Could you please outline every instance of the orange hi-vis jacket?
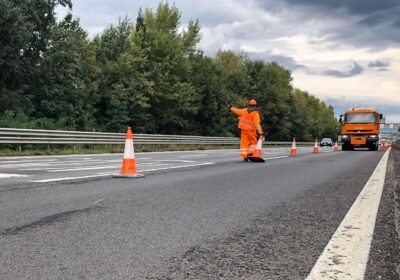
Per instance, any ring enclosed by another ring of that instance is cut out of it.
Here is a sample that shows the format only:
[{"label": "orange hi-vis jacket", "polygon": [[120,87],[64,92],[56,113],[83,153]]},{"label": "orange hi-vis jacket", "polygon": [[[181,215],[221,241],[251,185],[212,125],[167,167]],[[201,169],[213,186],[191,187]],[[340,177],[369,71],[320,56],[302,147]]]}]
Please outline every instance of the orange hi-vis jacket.
[{"label": "orange hi-vis jacket", "polygon": [[263,133],[260,123],[260,117],[258,112],[254,111],[249,113],[247,109],[247,108],[242,109],[238,109],[234,107],[231,107],[231,111],[238,115],[239,119],[238,127],[243,130],[249,131],[253,131],[258,130],[256,131],[260,134],[264,134]]}]

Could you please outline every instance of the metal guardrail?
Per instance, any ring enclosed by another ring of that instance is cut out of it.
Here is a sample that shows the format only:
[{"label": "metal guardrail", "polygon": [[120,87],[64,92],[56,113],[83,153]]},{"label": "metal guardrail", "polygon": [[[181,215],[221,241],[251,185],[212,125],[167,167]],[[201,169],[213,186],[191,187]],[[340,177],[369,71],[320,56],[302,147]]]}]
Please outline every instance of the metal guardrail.
[{"label": "metal guardrail", "polygon": [[[46,130],[28,129],[0,128],[0,144],[34,144],[57,145],[61,144],[74,145],[86,144],[95,145],[99,144],[104,145],[120,145],[125,143],[125,133],[84,132],[76,131]],[[133,140],[134,144],[178,145],[239,145],[240,139],[236,137],[218,137],[198,136],[176,135],[148,134],[133,134]],[[271,145],[290,145],[292,142],[278,141],[268,141],[264,144]],[[312,145],[312,142],[298,142],[299,145]]]}]

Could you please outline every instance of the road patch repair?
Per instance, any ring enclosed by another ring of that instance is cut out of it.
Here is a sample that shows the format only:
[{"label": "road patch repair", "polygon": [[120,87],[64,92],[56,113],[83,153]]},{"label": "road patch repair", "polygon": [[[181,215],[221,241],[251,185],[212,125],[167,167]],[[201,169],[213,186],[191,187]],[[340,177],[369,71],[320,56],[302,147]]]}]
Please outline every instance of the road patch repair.
[{"label": "road patch repair", "polygon": [[390,150],[385,153],[365,186],[355,201],[336,231],[306,279],[308,280],[337,279],[345,280],[364,279],[364,275],[366,270],[376,219],[380,202],[385,181],[387,163]]}]

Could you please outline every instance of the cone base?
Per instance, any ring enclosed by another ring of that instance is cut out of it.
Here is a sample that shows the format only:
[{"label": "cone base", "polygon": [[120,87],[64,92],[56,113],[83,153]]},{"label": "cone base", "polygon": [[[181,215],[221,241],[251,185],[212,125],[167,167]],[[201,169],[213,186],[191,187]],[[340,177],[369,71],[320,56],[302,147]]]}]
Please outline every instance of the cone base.
[{"label": "cone base", "polygon": [[314,149],[313,152],[314,153],[318,153],[319,152],[318,149]]},{"label": "cone base", "polygon": [[248,156],[248,159],[253,162],[265,162],[265,160],[263,158],[254,156]]},{"label": "cone base", "polygon": [[297,156],[297,150],[292,149],[290,153],[291,156]]},{"label": "cone base", "polygon": [[143,178],[146,176],[143,174],[138,173],[136,174],[116,174],[111,177],[115,178]]}]

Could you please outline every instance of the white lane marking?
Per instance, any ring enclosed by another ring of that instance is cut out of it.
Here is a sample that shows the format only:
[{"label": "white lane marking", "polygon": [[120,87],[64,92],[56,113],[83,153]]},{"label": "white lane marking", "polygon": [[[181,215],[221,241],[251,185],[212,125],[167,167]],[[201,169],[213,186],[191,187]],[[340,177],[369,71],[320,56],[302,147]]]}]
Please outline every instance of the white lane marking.
[{"label": "white lane marking", "polygon": [[86,167],[74,168],[64,169],[60,169],[60,167],[59,167],[56,169],[48,170],[48,172],[52,172],[50,173],[57,172],[62,172],[79,171],[92,170],[103,169],[107,169],[120,168],[120,166],[114,165],[107,165],[109,166],[104,166]]},{"label": "white lane marking", "polygon": [[174,169],[181,168],[194,167],[199,166],[212,165],[215,163],[205,162],[207,163],[194,164],[190,165],[176,166],[169,167],[163,168],[159,168],[144,170],[138,172],[145,172],[156,171],[163,170]]},{"label": "white lane marking", "polygon": [[187,155],[177,156],[180,158],[196,157],[201,157],[208,156],[208,154],[197,154],[193,155]]},{"label": "white lane marking", "polygon": [[[106,173],[101,173],[94,175],[83,176],[75,177],[69,177],[52,179],[36,180],[30,182],[39,183],[60,182],[65,181],[69,181],[83,179],[107,177],[114,174],[119,174],[114,172],[113,172],[110,172]],[[147,172],[163,170],[174,169],[181,168],[194,167],[201,166],[212,165],[215,163],[203,163],[199,164],[196,164],[180,166],[175,166],[162,168],[158,168],[145,170],[140,170],[139,173],[143,172]]]},{"label": "white lane marking", "polygon": [[12,178],[23,177],[27,177],[30,175],[18,174],[10,174],[0,173],[0,178]]},{"label": "white lane marking", "polygon": [[37,183],[42,183],[57,182],[73,180],[85,179],[101,177],[106,177],[110,175],[108,174],[96,174],[98,175],[93,175],[74,177],[68,177],[52,179],[36,180],[30,182]]},{"label": "white lane marking", "polygon": [[273,157],[263,158],[265,159],[269,159],[270,160],[275,159],[286,158],[290,156],[275,156],[277,157]]},{"label": "white lane marking", "polygon": [[[78,168],[62,169],[58,168],[56,169],[48,170],[48,172],[61,172],[80,171],[91,170],[104,169],[108,169],[121,168],[121,166],[119,165],[109,165],[107,166],[103,166],[85,167]],[[166,163],[148,163],[146,164],[137,164],[138,166],[143,165],[152,165],[157,166],[166,165],[170,165]]]},{"label": "white lane marking", "polygon": [[87,160],[83,161],[81,160],[79,161],[73,161],[57,162],[57,161],[49,163],[50,162],[38,163],[40,162],[30,163],[24,163],[24,162],[8,165],[4,166],[0,165],[0,168],[9,168],[11,167],[16,168],[23,167],[21,168],[30,167],[40,167],[53,166],[57,166],[66,165],[64,166],[72,165],[87,164],[99,162],[98,163],[104,162],[105,161],[93,160]]},{"label": "white lane marking", "polygon": [[92,203],[92,207],[93,206],[103,201],[104,200],[104,196],[103,198],[99,199]]},{"label": "white lane marking", "polygon": [[116,163],[119,163],[123,161],[121,160],[106,160],[102,161],[96,160],[94,160],[90,162],[85,161],[81,161],[76,163],[64,164],[60,163],[56,163],[49,165],[38,165],[41,167],[33,168],[20,168],[17,170],[25,171],[52,170],[56,169],[60,169],[64,167],[68,167],[77,166],[81,165],[81,167],[90,167],[97,166],[92,164]]},{"label": "white lane marking", "polygon": [[0,165],[12,164],[19,163],[31,163],[48,162],[53,162],[57,160],[58,159],[52,159],[50,160],[40,160],[32,161],[34,160],[24,161],[19,160],[7,161],[1,161],[0,159]]},{"label": "white lane marking", "polygon": [[178,162],[189,163],[193,163],[196,161],[186,160],[156,160],[159,162]]},{"label": "white lane marking", "polygon": [[364,279],[364,275],[368,259],[377,214],[384,184],[389,151],[387,151],[382,158],[371,176],[327,245],[308,276],[306,280],[336,279],[347,280],[359,279],[360,280]]}]

